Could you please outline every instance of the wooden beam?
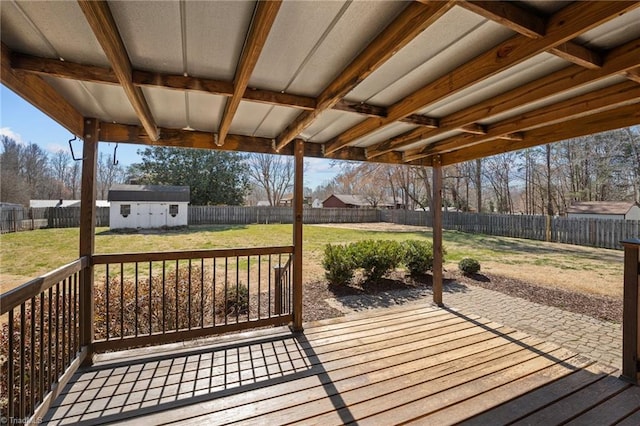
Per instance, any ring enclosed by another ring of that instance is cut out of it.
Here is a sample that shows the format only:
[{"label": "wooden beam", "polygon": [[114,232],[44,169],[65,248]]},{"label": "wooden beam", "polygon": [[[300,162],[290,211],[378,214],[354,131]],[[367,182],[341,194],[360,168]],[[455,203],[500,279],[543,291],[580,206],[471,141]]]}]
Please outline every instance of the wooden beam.
[{"label": "wooden beam", "polygon": [[638,287],[640,274],[640,239],[636,238],[622,242],[624,250],[623,324],[622,373],[622,378],[634,384],[638,384],[639,369],[638,358],[640,354],[640,295]]},{"label": "wooden beam", "polygon": [[629,70],[625,72],[625,77],[628,79],[637,83],[640,83],[640,68],[634,68],[636,69]]},{"label": "wooden beam", "polygon": [[[503,25],[519,34],[532,38],[539,38],[545,35],[546,17],[540,16],[531,11],[521,8],[513,2],[503,1],[467,1],[458,3],[463,7],[486,18]],[[578,44],[572,41],[568,41],[557,46],[550,48],[549,52],[575,64],[588,68],[596,68],[602,65],[602,57],[599,53]]]},{"label": "wooden beam", "polygon": [[439,306],[443,306],[443,245],[442,196],[442,164],[438,156],[434,156],[433,161],[433,193],[431,209],[432,214],[433,248],[432,287],[434,303]]},{"label": "wooden beam", "polygon": [[440,155],[444,166],[502,153],[524,149],[539,145],[602,132],[631,126],[640,125],[640,109],[636,103],[590,115],[524,132],[522,141],[515,141],[495,140],[486,142]]},{"label": "wooden beam", "polygon": [[304,188],[303,172],[304,166],[304,142],[301,140],[297,140],[294,144],[294,187],[293,210],[294,217],[293,232],[293,244],[294,248],[293,271],[293,331],[300,332],[303,330],[302,324],[303,320],[303,227],[303,200],[304,196],[303,192]]},{"label": "wooden beam", "polygon": [[43,79],[36,75],[30,74],[15,70],[11,68],[11,51],[3,42],[1,45],[1,60],[0,81],[8,88],[16,93],[76,136],[81,136],[84,128],[83,119],[82,115],[65,99]]},{"label": "wooden beam", "polygon": [[549,50],[548,52],[575,64],[589,69],[593,69],[601,67],[603,63],[603,58],[602,54],[592,49],[587,48],[574,42],[570,41],[554,47]]},{"label": "wooden beam", "polygon": [[78,0],[79,5],[110,63],[117,78],[139,119],[153,141],[158,140],[159,136],[155,121],[141,89],[132,83],[132,67],[124,44],[118,32],[117,26],[106,1],[98,1]]},{"label": "wooden beam", "polygon": [[[93,118],[84,119],[83,144],[82,177],[81,188],[80,222],[79,243],[79,256],[91,259],[95,251],[96,197],[97,192],[96,177],[98,150],[99,121]],[[93,353],[94,321],[94,276],[92,263],[90,262],[81,272],[80,295],[80,346],[87,347],[87,355],[84,363],[91,365]]]},{"label": "wooden beam", "polygon": [[521,106],[589,84],[638,67],[640,63],[640,38],[613,49],[607,54],[603,66],[597,69],[586,69],[576,65],[568,67],[499,95],[476,104],[441,118],[439,122],[439,127],[435,129],[415,129],[390,139],[369,147],[366,152],[371,158],[403,147],[420,140],[435,137],[444,133],[471,125],[476,122]]},{"label": "wooden beam", "polygon": [[[412,161],[418,158],[438,153],[442,153],[496,139],[513,140],[522,140],[522,134],[518,132],[556,123],[567,120],[591,114],[615,107],[640,102],[640,85],[631,81],[617,84],[534,110],[499,122],[489,126],[485,135],[474,135],[456,136],[436,142],[425,147],[405,152],[405,161]],[[512,138],[515,133],[518,138]]]},{"label": "wooden beam", "polygon": [[636,7],[640,6],[639,2],[576,2],[562,9],[549,19],[546,30],[546,36],[538,39],[532,39],[518,34],[414,92],[389,107],[387,119],[367,119],[344,132],[325,144],[325,151],[328,156],[354,141],[445,98],[551,48],[559,45]]},{"label": "wooden beam", "polygon": [[[293,144],[280,151],[274,150],[273,139],[229,134],[227,140],[224,146],[220,147],[215,144],[214,133],[166,128],[161,128],[161,138],[157,141],[152,141],[141,126],[117,124],[102,122],[100,126],[100,139],[104,142],[112,142],[203,149],[213,149],[229,151],[248,152],[285,155],[293,155]],[[367,161],[364,148],[353,147],[342,152],[334,158],[355,161]],[[306,157],[325,158],[321,143],[306,142],[304,150]],[[393,152],[376,158],[375,162],[391,164],[402,164],[402,154]]]},{"label": "wooden beam", "polygon": [[262,51],[281,5],[281,0],[262,0],[257,3],[254,17],[235,73],[233,89],[233,95],[226,102],[222,118],[220,123],[217,144],[223,145],[236,112],[239,106],[248,84],[249,80]]},{"label": "wooden beam", "polygon": [[528,10],[523,9],[513,2],[505,1],[463,1],[458,3],[462,7],[488,19],[496,22],[518,33],[531,38],[540,38],[545,35],[546,27],[546,18],[535,14]]},{"label": "wooden beam", "polygon": [[283,148],[313,122],[324,111],[331,108],[337,103],[351,90],[388,60],[393,54],[405,46],[439,18],[453,6],[454,2],[433,2],[428,4],[412,3],[367,46],[322,92],[317,99],[317,106],[314,110],[301,113],[277,138],[276,146],[278,150]]}]

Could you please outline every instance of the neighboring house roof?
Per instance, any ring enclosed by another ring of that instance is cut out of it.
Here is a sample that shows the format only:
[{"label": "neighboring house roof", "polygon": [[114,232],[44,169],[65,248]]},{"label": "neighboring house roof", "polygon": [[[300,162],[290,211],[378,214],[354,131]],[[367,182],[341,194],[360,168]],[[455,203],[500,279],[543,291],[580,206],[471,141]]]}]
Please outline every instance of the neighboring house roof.
[{"label": "neighboring house roof", "polygon": [[[69,207],[80,207],[81,201],[79,200],[63,200],[55,199],[53,200],[30,200],[29,206],[32,208],[62,207],[66,208]],[[109,207],[110,205],[109,201],[105,200],[95,200],[96,207]],[[62,201],[62,204],[59,203]]]},{"label": "neighboring house roof", "polygon": [[152,185],[114,185],[109,189],[108,198],[109,201],[130,201],[134,202],[143,201],[157,201],[190,202],[190,186],[174,186]]},{"label": "neighboring house roof", "polygon": [[[365,206],[372,206],[372,204],[365,196],[356,194],[346,195],[348,194],[333,194],[326,199],[323,203],[327,201],[332,196],[337,198],[346,205]],[[394,206],[397,204],[401,204],[401,201],[396,200],[395,203],[392,197],[384,200],[380,200],[377,204],[377,206]]]},{"label": "neighboring house roof", "polygon": [[267,207],[271,205],[269,201],[267,201],[261,200],[263,201],[258,201],[256,206],[261,207]]},{"label": "neighboring house roof", "polygon": [[593,201],[591,202],[576,202],[567,208],[567,213],[574,214],[592,214],[615,215],[625,215],[634,206],[638,206],[638,203],[630,202],[611,202]]}]

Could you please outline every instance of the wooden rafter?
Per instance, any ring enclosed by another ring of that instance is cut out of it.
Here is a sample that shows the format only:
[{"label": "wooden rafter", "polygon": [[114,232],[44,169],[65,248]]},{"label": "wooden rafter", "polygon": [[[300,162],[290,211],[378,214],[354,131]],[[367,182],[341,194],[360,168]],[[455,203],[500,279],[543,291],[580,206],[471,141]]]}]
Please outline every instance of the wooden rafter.
[{"label": "wooden rafter", "polygon": [[[524,149],[553,142],[626,127],[640,125],[640,109],[636,103],[614,109],[543,127],[524,132],[522,141],[517,142],[496,140],[487,142],[440,155],[443,165],[448,165],[506,152]],[[416,160],[416,165],[425,160],[430,161],[426,159]]]},{"label": "wooden rafter", "polygon": [[249,80],[261,53],[281,5],[281,0],[258,1],[253,20],[235,73],[232,96],[226,102],[222,118],[220,123],[217,144],[223,145],[235,114],[239,106],[248,84]]},{"label": "wooden rafter", "polygon": [[406,161],[412,161],[416,159],[435,154],[440,154],[500,138],[513,133],[553,124],[566,120],[596,113],[602,110],[633,103],[640,103],[640,85],[631,81],[627,81],[547,106],[504,120],[489,126],[485,135],[472,135],[456,136],[428,145],[423,148],[405,152],[404,157]]},{"label": "wooden rafter", "polygon": [[159,139],[159,133],[153,116],[141,89],[132,83],[132,66],[122,39],[108,5],[105,1],[96,1],[78,0],[79,5],[85,16],[93,32],[109,61],[118,80],[131,104],[138,118],[146,130],[150,138],[155,141]]},{"label": "wooden rafter", "polygon": [[370,159],[427,138],[431,138],[447,132],[471,125],[478,121],[545,98],[557,94],[630,70],[635,69],[640,66],[640,57],[637,53],[640,49],[640,38],[613,49],[607,54],[602,67],[595,69],[588,69],[575,65],[563,69],[499,95],[476,104],[441,118],[439,127],[435,129],[415,129],[367,148],[367,155]]},{"label": "wooden rafter", "polygon": [[[30,56],[13,52],[11,56],[11,67],[15,70],[35,74],[96,83],[120,85],[113,69],[80,64],[68,61]],[[133,83],[137,86],[145,87],[156,87],[170,90],[185,91],[195,91],[224,96],[233,96],[233,83],[218,80],[137,70],[132,70]],[[242,100],[307,110],[313,110],[316,106],[316,99],[312,97],[291,94],[256,88],[247,88],[242,96]],[[335,104],[333,110],[345,111],[372,117],[384,117],[388,114],[386,107],[372,105],[359,102],[350,102],[343,100]],[[401,120],[405,122],[423,127],[438,128],[438,120],[427,116],[413,114]]]},{"label": "wooden rafter", "polygon": [[[516,3],[507,1],[465,1],[458,4],[469,10],[488,19],[492,20],[503,25],[519,34],[532,38],[542,38],[545,34],[546,18],[519,7]],[[568,41],[557,46],[552,47],[547,51],[570,62],[589,68],[599,67],[602,63],[602,57],[599,53],[571,41]]]},{"label": "wooden rafter", "polygon": [[83,116],[52,87],[44,80],[39,76],[18,71],[11,68],[11,51],[3,42],[1,45],[1,60],[0,81],[7,87],[15,92],[49,116],[75,135],[82,136],[84,127]]},{"label": "wooden rafter", "polygon": [[368,119],[352,127],[325,144],[325,154],[331,155],[350,143],[453,94],[551,48],[566,42],[579,35],[640,5],[636,2],[578,2],[569,5],[555,14],[548,20],[545,37],[533,39],[520,35],[516,35],[447,74],[424,86],[388,108],[388,117],[384,119]]},{"label": "wooden rafter", "polygon": [[302,112],[277,138],[276,145],[278,150],[283,148],[306,128],[323,112],[330,109],[342,99],[346,94],[389,59],[396,52],[405,46],[428,27],[453,6],[454,2],[432,2],[428,4],[412,3],[367,46],[322,92],[317,99],[317,104],[315,110]]}]

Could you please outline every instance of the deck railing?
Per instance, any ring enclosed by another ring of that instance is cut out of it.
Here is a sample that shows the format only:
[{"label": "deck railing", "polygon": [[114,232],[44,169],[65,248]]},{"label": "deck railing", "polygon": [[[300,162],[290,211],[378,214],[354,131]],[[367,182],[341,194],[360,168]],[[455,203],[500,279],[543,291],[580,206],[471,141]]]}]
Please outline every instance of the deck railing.
[{"label": "deck railing", "polygon": [[6,403],[2,408],[2,416],[9,424],[20,423],[27,423],[43,414],[78,367],[86,354],[81,346],[80,335],[81,320],[80,301],[82,281],[81,276],[89,260],[83,257],[58,269],[0,295],[0,313],[2,320],[2,334],[0,340],[2,355],[0,362],[0,379]]},{"label": "deck railing", "polygon": [[287,324],[292,320],[291,273],[292,246],[276,247],[124,254],[93,255],[94,275],[95,314],[93,350],[97,352],[170,342],[262,326]]}]

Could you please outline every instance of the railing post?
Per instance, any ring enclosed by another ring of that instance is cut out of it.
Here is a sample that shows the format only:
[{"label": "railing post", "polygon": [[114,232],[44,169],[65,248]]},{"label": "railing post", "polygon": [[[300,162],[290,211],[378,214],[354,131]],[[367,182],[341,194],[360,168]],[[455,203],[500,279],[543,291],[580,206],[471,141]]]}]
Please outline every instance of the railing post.
[{"label": "railing post", "polygon": [[293,244],[294,248],[293,261],[293,330],[299,332],[303,330],[302,323],[302,274],[303,252],[303,173],[304,151],[304,142],[299,139],[294,142],[294,161],[295,165],[294,174],[294,192],[293,205],[294,211]]},{"label": "railing post", "polygon": [[442,197],[442,169],[440,156],[436,155],[433,161],[433,193],[431,210],[433,221],[432,225],[433,235],[433,270],[432,278],[433,300],[436,305],[443,306],[443,255],[442,250],[443,228]]},{"label": "railing post", "polygon": [[639,298],[640,294],[638,289],[640,268],[639,270],[640,256],[639,258],[640,239],[636,239],[625,240],[621,242],[624,248],[624,289],[623,312],[623,331],[622,378],[634,384],[638,384],[639,374],[638,355],[640,352],[640,344],[639,331],[640,333]]},{"label": "railing post", "polygon": [[94,293],[93,289],[94,279],[94,273],[91,259],[94,253],[95,241],[95,230],[96,212],[95,208],[96,190],[96,170],[98,147],[98,133],[99,127],[98,120],[90,118],[85,118],[83,136],[83,155],[81,197],[81,209],[79,241],[79,256],[88,258],[87,267],[82,270],[80,288],[80,346],[87,347],[87,355],[83,364],[91,364],[93,355],[94,319]]}]

